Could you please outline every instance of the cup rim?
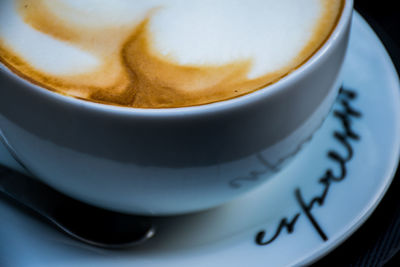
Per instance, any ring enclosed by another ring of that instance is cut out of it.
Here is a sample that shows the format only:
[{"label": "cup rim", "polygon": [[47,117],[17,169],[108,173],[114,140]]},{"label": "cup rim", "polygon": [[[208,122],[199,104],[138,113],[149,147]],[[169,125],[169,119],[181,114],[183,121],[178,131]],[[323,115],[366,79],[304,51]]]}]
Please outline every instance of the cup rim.
[{"label": "cup rim", "polygon": [[122,116],[156,117],[179,117],[188,116],[205,115],[228,111],[237,108],[245,107],[266,98],[272,97],[285,91],[315,68],[318,67],[318,62],[336,45],[335,40],[339,39],[344,33],[347,25],[351,19],[353,8],[353,0],[344,0],[344,5],[339,19],[335,27],[329,37],[319,49],[305,62],[300,66],[276,82],[265,87],[238,97],[233,98],[210,103],[192,106],[171,108],[140,108],[120,106],[102,103],[92,102],[88,100],[79,99],[72,96],[66,96],[30,82],[17,75],[0,62],[0,71],[3,71],[10,75],[20,83],[33,89],[38,93],[52,100],[77,107],[96,112],[104,112],[111,114]]}]

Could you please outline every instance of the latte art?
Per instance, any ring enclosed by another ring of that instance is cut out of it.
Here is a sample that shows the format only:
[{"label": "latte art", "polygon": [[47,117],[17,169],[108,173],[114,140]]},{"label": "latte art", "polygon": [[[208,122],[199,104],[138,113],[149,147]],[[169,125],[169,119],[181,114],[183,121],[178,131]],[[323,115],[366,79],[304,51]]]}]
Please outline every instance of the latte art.
[{"label": "latte art", "polygon": [[100,103],[141,108],[163,108],[199,105],[230,99],[265,87],[286,75],[306,61],[326,40],[337,22],[344,0],[145,0],[1,0],[0,5],[0,61],[19,75],[41,86],[65,95]]}]

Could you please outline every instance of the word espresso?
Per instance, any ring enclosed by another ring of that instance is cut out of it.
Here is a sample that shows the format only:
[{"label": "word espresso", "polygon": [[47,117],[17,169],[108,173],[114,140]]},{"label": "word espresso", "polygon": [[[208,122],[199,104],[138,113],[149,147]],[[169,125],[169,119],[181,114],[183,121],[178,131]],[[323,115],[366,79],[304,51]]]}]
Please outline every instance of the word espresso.
[{"label": "word espresso", "polygon": [[361,118],[362,114],[351,105],[357,96],[357,92],[351,90],[342,88],[338,99],[340,108],[333,110],[333,115],[341,123],[341,128],[334,131],[333,136],[335,140],[340,147],[345,149],[345,153],[340,153],[335,150],[330,150],[327,154],[328,160],[338,167],[339,172],[335,174],[332,168],[328,168],[322,176],[317,180],[321,187],[321,191],[309,201],[306,201],[300,188],[296,188],[294,191],[295,198],[301,210],[293,215],[281,219],[279,224],[273,233],[268,233],[263,229],[256,234],[255,241],[258,245],[268,245],[277,239],[284,229],[290,234],[294,232],[296,224],[300,216],[305,216],[321,239],[324,241],[328,241],[328,236],[324,231],[320,224],[314,216],[313,212],[316,208],[316,204],[321,208],[324,204],[329,192],[335,184],[339,183],[346,179],[347,175],[347,166],[354,156],[354,142],[360,141],[361,137],[353,128],[352,122],[357,119]]}]

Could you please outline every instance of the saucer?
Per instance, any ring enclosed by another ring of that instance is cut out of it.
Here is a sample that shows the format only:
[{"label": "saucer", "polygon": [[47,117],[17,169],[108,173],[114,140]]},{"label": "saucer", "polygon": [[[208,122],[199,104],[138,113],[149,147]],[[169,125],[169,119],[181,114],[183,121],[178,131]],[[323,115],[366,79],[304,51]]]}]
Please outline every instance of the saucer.
[{"label": "saucer", "polygon": [[[309,264],[322,257],[339,245],[364,223],[382,198],[390,184],[399,160],[400,144],[400,90],[398,76],[382,44],[365,21],[355,12],[348,54],[344,65],[342,90],[330,114],[320,129],[286,168],[259,188],[223,206],[197,214],[154,219],[159,231],[154,238],[143,245],[126,250],[105,250],[87,246],[69,238],[36,218],[21,211],[0,198],[0,266],[140,266],[286,266]],[[3,164],[14,165],[4,148],[0,147],[0,159]],[[237,181],[239,186],[252,182],[250,178]]]}]

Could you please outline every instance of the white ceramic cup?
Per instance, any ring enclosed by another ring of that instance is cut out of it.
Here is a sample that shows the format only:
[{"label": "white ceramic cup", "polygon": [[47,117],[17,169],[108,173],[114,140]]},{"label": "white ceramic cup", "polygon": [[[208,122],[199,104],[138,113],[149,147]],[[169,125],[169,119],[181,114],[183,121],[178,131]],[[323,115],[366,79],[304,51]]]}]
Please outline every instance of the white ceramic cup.
[{"label": "white ceramic cup", "polygon": [[126,108],[93,103],[64,96],[39,87],[19,77],[0,64],[0,129],[10,149],[31,174],[52,187],[82,201],[109,209],[131,213],[153,215],[170,215],[198,211],[219,205],[259,185],[283,168],[286,163],[302,146],[322,123],[334,101],[340,85],[339,74],[347,46],[353,4],[353,0],[346,0],[339,22],[327,42],[304,64],[295,71],[274,84],[253,93],[230,100],[199,106],[159,110]]}]

